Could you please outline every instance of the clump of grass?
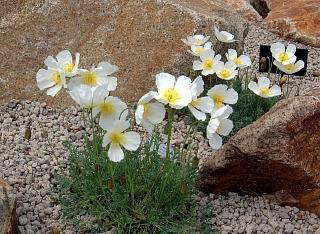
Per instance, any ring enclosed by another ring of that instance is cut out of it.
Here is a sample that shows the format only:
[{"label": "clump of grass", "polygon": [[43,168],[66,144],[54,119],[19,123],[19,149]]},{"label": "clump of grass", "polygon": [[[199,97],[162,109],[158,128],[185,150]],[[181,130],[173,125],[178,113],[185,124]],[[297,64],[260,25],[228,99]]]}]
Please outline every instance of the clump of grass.
[{"label": "clump of grass", "polygon": [[[86,150],[82,152],[78,151],[72,144],[66,142],[66,146],[69,150],[69,168],[68,172],[61,171],[56,177],[56,189],[58,202],[62,205],[64,218],[77,226],[78,230],[93,233],[116,229],[118,233],[145,233],[178,232],[185,229],[195,228],[188,224],[193,216],[189,214],[192,209],[192,200],[191,196],[195,191],[195,185],[196,169],[188,164],[182,164],[179,159],[180,155],[176,152],[170,161],[159,156],[158,149],[160,144],[158,135],[154,134],[144,145],[135,152],[125,151],[125,158],[120,162],[115,163],[109,160],[107,153],[101,146],[101,138],[90,141],[86,137]],[[80,217],[95,217],[85,220]]]}]

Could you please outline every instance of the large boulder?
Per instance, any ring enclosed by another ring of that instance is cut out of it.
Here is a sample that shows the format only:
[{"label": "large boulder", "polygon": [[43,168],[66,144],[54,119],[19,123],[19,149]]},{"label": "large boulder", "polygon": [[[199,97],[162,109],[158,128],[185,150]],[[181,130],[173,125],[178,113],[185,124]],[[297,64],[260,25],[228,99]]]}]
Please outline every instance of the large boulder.
[{"label": "large boulder", "polygon": [[287,203],[316,213],[320,216],[320,91],[316,90],[306,95],[295,97],[279,101],[271,110],[256,121],[242,129],[235,135],[219,150],[214,155],[202,159],[200,172],[199,185],[201,189],[208,192],[221,193],[229,191],[233,191],[241,193],[258,194],[286,194],[285,197],[289,197],[287,201],[282,201],[282,203]]},{"label": "large boulder", "polygon": [[[47,97],[44,92],[39,91],[36,86],[35,78],[37,70],[44,67],[43,61],[49,55],[54,55],[65,48],[81,54],[81,67],[89,67],[103,60],[108,60],[120,67],[120,71],[116,74],[119,78],[119,87],[117,94],[129,102],[135,102],[154,85],[154,75],[161,71],[172,72],[176,74],[187,74],[191,68],[190,56],[185,53],[187,49],[180,40],[194,33],[204,33],[212,35],[213,24],[219,24],[221,28],[236,34],[238,42],[233,45],[240,50],[243,45],[243,38],[248,30],[246,22],[232,7],[227,7],[224,0],[211,1],[203,0],[121,0],[54,1],[32,0],[28,1],[5,1],[0,8],[1,18],[0,24],[1,42],[0,52],[2,59],[0,67],[0,99],[2,103],[12,99],[27,99],[41,101],[46,101],[49,105],[66,106],[73,103],[63,91],[55,98]],[[212,37],[216,51],[223,53],[219,43]],[[239,6],[238,10],[249,16],[250,9],[244,10]],[[229,0],[230,4],[237,1]]]},{"label": "large boulder", "polygon": [[287,38],[293,39],[302,43],[317,47],[320,47],[320,32],[319,28],[320,20],[320,4],[319,0],[252,0],[255,2],[259,1],[262,2],[262,1],[266,2],[268,7],[270,11],[268,15],[265,19],[270,29],[271,30],[278,33],[284,37]]},{"label": "large boulder", "polygon": [[14,234],[18,233],[18,225],[16,213],[16,201],[14,197],[9,193],[9,186],[7,183],[0,179],[0,233],[7,234]]}]

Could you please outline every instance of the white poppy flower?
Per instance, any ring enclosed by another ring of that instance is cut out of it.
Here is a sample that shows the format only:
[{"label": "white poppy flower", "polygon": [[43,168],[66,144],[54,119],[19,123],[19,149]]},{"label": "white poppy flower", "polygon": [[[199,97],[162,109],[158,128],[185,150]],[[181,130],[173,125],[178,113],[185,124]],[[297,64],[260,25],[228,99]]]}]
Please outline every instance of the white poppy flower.
[{"label": "white poppy flower", "polygon": [[272,63],[276,66],[283,72],[284,72],[288,74],[293,74],[299,71],[304,68],[305,65],[304,61],[300,60],[295,63],[291,63],[291,64],[284,65],[276,60]]},{"label": "white poppy flower", "polygon": [[227,43],[235,42],[234,35],[228,32],[224,31],[219,31],[219,30],[215,25],[214,27],[214,32],[217,39],[222,42]]},{"label": "white poppy flower", "polygon": [[207,127],[207,137],[209,140],[209,145],[214,149],[219,149],[222,145],[222,137],[220,136],[225,136],[229,135],[233,128],[233,123],[231,120],[227,119],[229,115],[229,114],[224,113],[228,111],[228,106],[224,106],[215,112],[215,115],[211,117]]},{"label": "white poppy flower", "polygon": [[54,96],[60,91],[62,87],[66,88],[66,81],[64,72],[61,70],[56,60],[51,56],[49,56],[45,61],[44,63],[48,66],[48,69],[41,69],[37,72],[36,76],[37,84],[40,90],[48,89],[46,93],[48,94],[46,95]]},{"label": "white poppy flower", "polygon": [[109,93],[106,85],[93,89],[89,86],[81,84],[80,85],[74,86],[73,86],[69,89],[69,93],[72,99],[83,108],[92,108],[96,106],[99,102],[107,97]]},{"label": "white poppy flower", "polygon": [[248,88],[256,94],[262,97],[267,98],[281,95],[281,88],[277,85],[276,84],[274,85],[270,88],[270,80],[266,77],[261,77],[258,79],[258,83],[254,82],[255,81],[250,81]]},{"label": "white poppy flower", "polygon": [[237,51],[233,49],[228,49],[228,53],[227,51],[226,56],[227,60],[235,63],[237,67],[241,68],[245,68],[246,67],[251,66],[252,63],[249,56],[245,55],[237,56]]},{"label": "white poppy flower", "polygon": [[75,62],[73,62],[72,54],[68,50],[64,50],[60,52],[59,52],[57,56],[56,57],[59,65],[67,77],[71,77],[76,75],[78,71],[78,67],[80,58],[80,54],[78,53],[76,53],[75,60]]},{"label": "white poppy flower", "polygon": [[158,124],[164,120],[165,114],[166,111],[164,105],[161,103],[156,102],[152,102],[151,103],[152,99],[156,98],[158,94],[155,92],[151,91],[140,98],[137,107],[135,114],[136,123],[143,126],[150,134],[153,130],[155,124]]},{"label": "white poppy flower", "polygon": [[216,73],[219,78],[225,80],[230,80],[234,78],[238,73],[237,66],[234,62],[230,61],[229,61],[224,64],[223,63],[219,63],[216,69]]},{"label": "white poppy flower", "polygon": [[189,36],[185,39],[181,39],[186,45],[190,46],[194,45],[196,46],[200,46],[204,44],[209,40],[210,36],[199,35],[195,35],[193,36]]},{"label": "white poppy flower", "polygon": [[206,113],[211,113],[213,109],[214,105],[214,104],[211,98],[207,96],[208,97],[204,97],[198,98],[199,95],[203,92],[204,88],[204,83],[201,76],[199,76],[193,81],[191,86],[192,100],[188,107],[191,112],[197,120],[200,120],[205,121],[206,117]]},{"label": "white poppy flower", "polygon": [[191,79],[185,76],[181,76],[176,79],[173,75],[166,73],[160,73],[156,75],[156,85],[158,90],[158,94],[156,98],[156,99],[164,104],[168,104],[173,108],[177,109],[181,109],[186,106],[190,103],[192,99],[191,90]]},{"label": "white poppy flower", "polygon": [[210,89],[208,91],[207,95],[212,98],[212,99],[214,103],[214,109],[218,109],[224,106],[226,105],[224,104],[233,104],[237,103],[238,99],[238,93],[232,88],[228,89],[228,86],[224,84],[218,84],[220,85],[216,85]]},{"label": "white poppy flower", "polygon": [[191,50],[187,51],[190,53],[196,56],[200,56],[200,55],[204,50],[211,49],[212,45],[212,43],[210,42],[206,42],[203,46],[193,45],[191,46]]},{"label": "white poppy flower", "polygon": [[210,75],[208,74],[213,74],[217,71],[218,65],[220,65],[224,63],[220,61],[221,59],[221,55],[215,55],[215,52],[211,49],[207,49],[200,53],[200,60],[194,61],[193,64],[193,69],[196,70],[202,70],[201,74],[205,76]]},{"label": "white poppy flower", "polygon": [[296,56],[294,55],[296,51],[296,46],[292,44],[288,44],[287,48],[285,48],[285,45],[281,43],[277,42],[278,43],[274,43],[271,45],[271,49],[272,55],[276,60],[284,65],[286,65],[294,63],[296,60]]},{"label": "white poppy flower", "polygon": [[126,104],[117,97],[110,96],[106,97],[100,96],[96,99],[96,105],[94,106],[92,111],[93,117],[97,116],[100,112],[99,123],[99,125],[105,124],[106,125],[113,125],[114,121],[120,118],[121,116],[121,119],[126,119],[126,118],[128,114],[128,108]]},{"label": "white poppy flower", "polygon": [[130,125],[129,121],[121,120],[115,120],[113,124],[111,125],[108,124],[104,122],[101,126],[103,129],[107,131],[103,138],[102,146],[105,147],[108,145],[110,145],[108,152],[108,156],[111,161],[117,162],[121,161],[124,157],[124,153],[121,147],[123,147],[129,151],[133,151],[137,150],[140,144],[141,140],[139,134],[133,131],[123,132],[126,130],[130,127]]},{"label": "white poppy flower", "polygon": [[111,74],[116,71],[117,71],[117,67],[108,63],[104,62],[101,62],[97,67],[93,67],[89,70],[83,69],[79,69],[79,71],[80,77],[73,78],[70,82],[69,85],[70,86],[82,84],[95,88],[102,85],[107,85],[109,91],[113,91],[116,89],[117,83],[117,79],[118,78],[109,76]]}]

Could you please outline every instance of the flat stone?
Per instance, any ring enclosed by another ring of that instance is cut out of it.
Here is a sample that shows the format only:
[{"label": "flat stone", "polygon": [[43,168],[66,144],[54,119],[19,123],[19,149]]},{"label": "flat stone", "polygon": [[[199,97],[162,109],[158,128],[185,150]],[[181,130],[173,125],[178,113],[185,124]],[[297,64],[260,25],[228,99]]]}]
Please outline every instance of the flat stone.
[{"label": "flat stone", "polygon": [[[0,100],[4,103],[12,99],[24,100],[28,99],[46,103],[50,106],[64,107],[74,104],[65,91],[60,92],[56,98],[49,97],[42,91],[38,90],[35,79],[38,69],[45,67],[43,61],[48,55],[55,55],[63,49],[81,53],[80,66],[84,68],[89,68],[93,65],[106,60],[119,66],[120,70],[114,75],[118,77],[119,84],[116,94],[128,102],[137,102],[142,95],[149,91],[154,86],[155,74],[164,71],[173,73],[177,75],[188,75],[192,65],[192,57],[186,52],[187,48],[180,40],[195,33],[203,33],[213,36],[213,30],[213,24],[219,24],[222,29],[234,33],[239,41],[233,45],[236,49],[241,50],[248,25],[242,16],[223,0],[212,1],[202,0],[121,0],[98,1],[94,0],[70,2],[66,1],[53,1],[31,0],[29,1],[5,1],[2,5],[1,11],[0,30],[2,42],[0,53],[5,58],[0,67]],[[213,37],[212,41],[216,52],[224,54],[226,47],[222,48]],[[243,4],[237,8],[239,12],[243,11]],[[228,1],[232,4],[238,1]]]},{"label": "flat stone", "polygon": [[18,233],[18,225],[16,213],[16,201],[13,195],[9,193],[9,185],[4,181],[0,179],[0,229],[1,233],[10,234],[14,234]]},{"label": "flat stone", "polygon": [[[204,191],[216,193],[225,193],[229,191],[233,191],[242,193],[246,192],[258,194],[276,194],[276,199],[282,199],[282,205],[294,205],[299,208],[307,210],[320,215],[320,176],[319,172],[320,166],[320,101],[319,90],[315,90],[307,95],[290,98],[279,101],[272,109],[258,120],[242,129],[236,134],[219,150],[211,157],[204,158],[199,161],[201,166],[199,184],[200,188]],[[281,193],[278,191],[286,191]],[[287,198],[287,202],[283,201]]]},{"label": "flat stone", "polygon": [[270,11],[268,15],[265,20],[270,30],[278,33],[285,38],[292,39],[302,43],[317,47],[320,47],[320,32],[319,28],[320,20],[320,13],[319,9],[320,5],[319,0],[264,0],[267,4]]}]

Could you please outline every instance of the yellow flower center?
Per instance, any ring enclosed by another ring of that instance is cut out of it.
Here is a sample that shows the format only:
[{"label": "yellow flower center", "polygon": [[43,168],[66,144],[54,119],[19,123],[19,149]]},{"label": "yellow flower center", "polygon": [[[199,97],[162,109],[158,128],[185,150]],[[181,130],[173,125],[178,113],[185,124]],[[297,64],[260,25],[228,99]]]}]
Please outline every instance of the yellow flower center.
[{"label": "yellow flower center", "polygon": [[51,78],[54,83],[56,84],[60,84],[61,82],[61,77],[59,72],[55,72],[53,73]]},{"label": "yellow flower center", "polygon": [[151,112],[150,108],[150,104],[145,104],[143,105],[144,109],[143,118],[147,118],[150,114],[150,110]]},{"label": "yellow flower center", "polygon": [[83,83],[89,86],[96,86],[97,84],[97,75],[93,72],[86,72],[83,76]]},{"label": "yellow flower center", "polygon": [[65,71],[63,72],[70,73],[73,71],[74,65],[73,63],[69,63],[65,65],[63,69]]},{"label": "yellow flower center", "polygon": [[200,39],[195,39],[195,45],[201,46],[200,45],[202,44],[202,40]]},{"label": "yellow flower center", "polygon": [[295,65],[293,64],[289,64],[284,66],[286,70],[291,71],[293,71],[295,69]]},{"label": "yellow flower center", "polygon": [[202,47],[198,47],[196,48],[195,49],[195,53],[196,55],[200,55],[200,53],[204,51],[204,48]]},{"label": "yellow flower center", "polygon": [[172,88],[169,88],[165,90],[163,94],[164,99],[169,103],[172,104],[178,103],[177,102],[181,97],[179,93],[176,89]]},{"label": "yellow flower center", "polygon": [[221,70],[219,73],[222,79],[226,79],[230,77],[231,75],[231,74],[230,70],[229,70],[225,68],[226,69]]},{"label": "yellow flower center", "polygon": [[205,59],[203,62],[203,68],[206,70],[211,70],[213,68],[214,62],[210,57],[209,59]]},{"label": "yellow flower center", "polygon": [[242,63],[241,59],[239,57],[234,60],[234,61],[236,65],[241,65]]},{"label": "yellow flower center", "polygon": [[119,132],[115,131],[115,132],[110,133],[109,137],[112,144],[123,144],[125,139],[124,136],[125,135],[121,132]]},{"label": "yellow flower center", "polygon": [[259,91],[260,94],[262,95],[269,96],[270,94],[270,89],[268,88],[261,88]]},{"label": "yellow flower center", "polygon": [[223,104],[224,99],[223,96],[218,95],[214,95],[212,98],[214,102],[215,106],[215,107],[220,108]]},{"label": "yellow flower center", "polygon": [[289,59],[289,55],[285,52],[283,52],[278,55],[278,59],[282,62],[284,62],[288,60]]},{"label": "yellow flower center", "polygon": [[115,108],[113,104],[110,102],[103,102],[105,103],[101,104],[101,114],[104,115],[111,115],[115,112]]}]

